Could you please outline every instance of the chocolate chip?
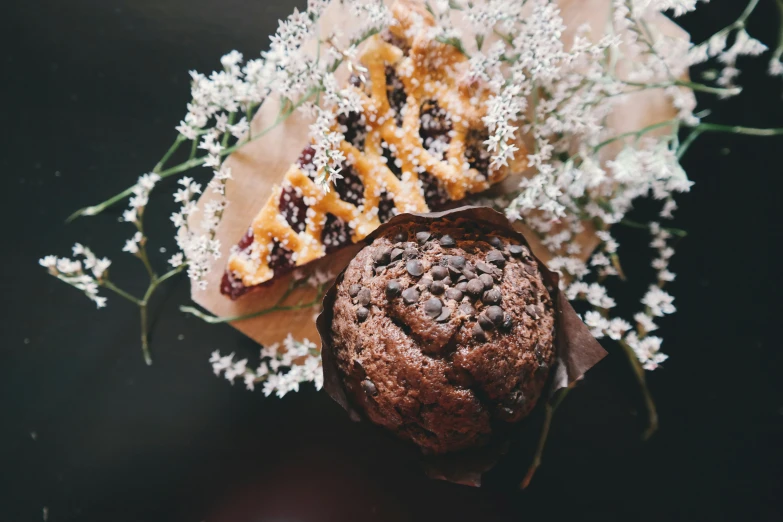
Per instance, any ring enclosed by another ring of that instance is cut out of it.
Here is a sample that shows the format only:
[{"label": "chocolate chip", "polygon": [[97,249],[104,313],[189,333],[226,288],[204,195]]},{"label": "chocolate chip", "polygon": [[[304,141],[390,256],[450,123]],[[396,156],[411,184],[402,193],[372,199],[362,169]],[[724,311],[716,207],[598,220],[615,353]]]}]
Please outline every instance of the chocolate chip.
[{"label": "chocolate chip", "polygon": [[510,254],[516,257],[525,256],[529,255],[529,251],[525,246],[521,245],[509,245],[508,250]]},{"label": "chocolate chip", "polygon": [[394,241],[398,243],[404,242],[408,240],[408,235],[406,231],[404,230],[399,230],[394,236]]},{"label": "chocolate chip", "polygon": [[376,266],[374,270],[375,274],[378,275],[382,274],[386,271],[387,267],[385,266]]},{"label": "chocolate chip", "polygon": [[487,316],[493,323],[497,325],[502,324],[504,317],[504,313],[501,307],[497,306],[489,306],[485,312]]},{"label": "chocolate chip", "polygon": [[431,236],[430,232],[425,231],[421,231],[416,233],[416,239],[419,244],[423,244],[428,241]]},{"label": "chocolate chip", "polygon": [[482,262],[477,262],[476,266],[479,272],[482,272],[486,274],[491,274],[494,272],[494,268],[490,265],[488,263]]},{"label": "chocolate chip", "polygon": [[443,281],[439,280],[435,281],[433,281],[429,288],[430,292],[435,295],[439,295],[444,293],[445,289],[445,285]]},{"label": "chocolate chip", "polygon": [[503,322],[501,326],[504,330],[511,330],[511,329],[513,325],[513,320],[511,316],[507,313],[504,316]]},{"label": "chocolate chip", "polygon": [[397,261],[393,261],[386,266],[386,268],[390,270],[395,267],[399,265],[399,260]]},{"label": "chocolate chip", "polygon": [[499,268],[504,267],[506,263],[506,259],[500,251],[496,250],[492,250],[487,254],[486,259],[487,262]]},{"label": "chocolate chip", "polygon": [[476,273],[472,270],[469,268],[465,268],[462,272],[464,276],[465,276],[469,279],[472,279],[476,277]]},{"label": "chocolate chip", "polygon": [[409,246],[404,249],[404,253],[405,257],[409,259],[413,259],[418,258],[419,254],[419,252],[417,248],[413,246]]},{"label": "chocolate chip", "polygon": [[468,284],[467,281],[460,281],[455,285],[455,289],[456,289],[462,292],[466,292]]},{"label": "chocolate chip", "polygon": [[399,281],[395,280],[391,280],[387,282],[386,289],[386,294],[387,298],[392,299],[400,295],[402,291],[402,287]]},{"label": "chocolate chip", "polygon": [[430,270],[434,280],[441,280],[446,278],[450,274],[447,268],[443,266],[435,266]]},{"label": "chocolate chip", "polygon": [[420,296],[420,292],[414,287],[410,287],[405,290],[401,293],[404,303],[409,305],[418,302]]},{"label": "chocolate chip", "polygon": [[456,246],[456,242],[455,241],[452,237],[448,235],[445,235],[440,238],[439,242],[442,247],[450,248]]},{"label": "chocolate chip", "polygon": [[536,307],[533,305],[527,305],[525,308],[526,313],[535,319],[537,319],[538,315]]},{"label": "chocolate chip", "polygon": [[482,297],[482,303],[489,305],[496,305],[500,303],[502,298],[500,290],[496,288],[492,288],[486,291],[485,291]]},{"label": "chocolate chip", "polygon": [[464,269],[466,265],[466,259],[462,256],[450,256],[448,259],[448,265],[454,267],[460,270]]},{"label": "chocolate chip", "polygon": [[402,256],[404,252],[404,250],[400,248],[394,248],[391,252],[391,260],[394,261],[402,258]]},{"label": "chocolate chip", "polygon": [[376,396],[378,392],[376,386],[369,380],[366,379],[362,381],[361,386],[364,391],[367,395],[374,396]]},{"label": "chocolate chip", "polygon": [[391,260],[391,249],[387,247],[380,247],[373,253],[373,259],[376,264],[381,265],[387,265]]},{"label": "chocolate chip", "polygon": [[358,293],[357,298],[359,304],[363,306],[368,306],[371,301],[371,292],[370,288],[362,287]]},{"label": "chocolate chip", "polygon": [[496,248],[502,248],[503,246],[503,242],[499,237],[495,236],[491,236],[488,241],[489,244]]},{"label": "chocolate chip", "polygon": [[478,323],[483,330],[490,330],[494,328],[494,323],[484,314],[483,314],[478,317]]},{"label": "chocolate chip", "polygon": [[431,276],[428,274],[423,277],[420,280],[418,285],[421,290],[428,289],[429,289],[433,281],[431,277]]},{"label": "chocolate chip", "polygon": [[473,326],[472,333],[473,338],[479,341],[485,341],[486,339],[486,335],[482,328],[477,324]]},{"label": "chocolate chip", "polygon": [[462,300],[463,296],[463,292],[455,288],[450,288],[446,290],[445,295],[447,299],[451,299],[457,301],[458,301]]},{"label": "chocolate chip", "polygon": [[457,280],[459,280],[459,278],[464,278],[464,276],[459,269],[453,266],[449,266],[448,271],[452,279]]},{"label": "chocolate chip", "polygon": [[471,316],[475,314],[475,308],[469,303],[461,303],[458,309],[462,314],[469,316]]},{"label": "chocolate chip", "polygon": [[469,281],[467,285],[466,290],[471,296],[476,297],[480,296],[484,289],[484,284],[477,278]]},{"label": "chocolate chip", "polygon": [[451,309],[448,307],[444,307],[441,313],[436,319],[437,322],[447,322],[450,317],[451,313]]},{"label": "chocolate chip", "polygon": [[494,284],[494,280],[491,275],[487,274],[483,274],[479,276],[479,280],[482,282],[486,289],[487,288],[491,288]]},{"label": "chocolate chip", "polygon": [[360,284],[354,284],[349,287],[349,295],[352,297],[356,297],[359,293],[362,288]]},{"label": "chocolate chip", "polygon": [[427,315],[432,318],[435,318],[441,315],[442,309],[442,303],[439,299],[435,298],[429,298],[424,304],[424,310]]},{"label": "chocolate chip", "polygon": [[369,314],[369,309],[363,306],[359,306],[357,310],[357,318],[359,322],[363,322],[368,318]]},{"label": "chocolate chip", "polygon": [[525,265],[525,268],[524,268],[527,273],[531,275],[535,275],[536,271],[536,267],[535,267],[531,265]]},{"label": "chocolate chip", "polygon": [[418,259],[414,259],[408,261],[406,265],[406,269],[408,273],[412,276],[417,277],[421,276],[424,272],[423,264]]}]

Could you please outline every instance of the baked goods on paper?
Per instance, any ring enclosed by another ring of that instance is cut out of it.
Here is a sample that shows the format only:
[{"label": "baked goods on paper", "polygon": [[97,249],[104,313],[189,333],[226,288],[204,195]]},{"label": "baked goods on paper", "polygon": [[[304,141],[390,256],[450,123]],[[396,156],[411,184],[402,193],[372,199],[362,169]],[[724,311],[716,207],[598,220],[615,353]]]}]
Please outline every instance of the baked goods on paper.
[{"label": "baked goods on paper", "polygon": [[470,76],[468,58],[453,46],[432,40],[426,28],[434,24],[433,16],[418,2],[396,2],[391,9],[398,23],[382,33],[370,37],[362,46],[357,60],[364,73],[350,75],[349,86],[362,100],[362,113],[341,114],[335,129],[345,136],[339,146],[346,158],[338,179],[326,191],[315,183],[322,174],[313,164],[314,148],[306,146],[297,161],[292,164],[252,222],[245,236],[230,255],[220,291],[233,299],[270,280],[360,240],[397,213],[439,210],[448,203],[485,190],[511,172],[522,172],[526,153],[522,144],[511,164],[497,169],[490,169],[490,155],[484,143],[489,137],[483,120],[489,93],[481,83]]},{"label": "baked goods on paper", "polygon": [[[226,166],[231,168],[233,179],[228,181],[226,191],[229,202],[215,236],[221,243],[222,258],[214,262],[207,277],[208,289],[193,288],[192,297],[195,302],[217,316],[237,316],[267,308],[276,302],[287,290],[292,273],[273,278],[257,290],[235,300],[229,299],[219,291],[230,250],[243,237],[247,239],[248,226],[268,201],[275,187],[280,188],[286,174],[302,153],[303,147],[309,143],[308,128],[314,119],[296,111],[282,124],[270,131],[261,139],[253,140],[227,158]],[[315,309],[301,309],[273,313],[230,324],[257,342],[263,344],[278,342],[293,330],[297,338],[306,338],[318,342],[314,319]],[[629,94],[626,101],[618,105],[609,117],[608,126],[621,133],[671,119],[677,112],[660,89]],[[594,29],[592,37],[597,40],[609,14],[611,0],[559,0],[561,14],[567,27],[562,40],[569,46],[577,27],[588,22]],[[342,270],[355,252],[355,247],[347,247],[314,261],[312,265],[325,272],[336,274]],[[251,123],[251,132],[256,134],[269,128],[277,120],[280,103],[272,99],[261,108]],[[320,23],[322,35],[344,23],[348,16],[338,2],[324,13]],[[688,39],[688,34],[664,16],[649,21],[674,38]],[[292,294],[287,302],[310,301],[315,295],[315,289],[305,287]],[[588,257],[596,243],[596,238],[588,229],[583,240],[582,257]],[[535,254],[545,262],[548,258],[547,252],[532,236],[530,245]],[[517,187],[510,175],[491,190],[513,190]],[[199,206],[203,206],[217,197],[207,191],[199,200]],[[619,59],[618,68],[634,58],[630,55]],[[347,71],[337,70],[338,77],[348,78]],[[307,45],[314,53],[317,44],[313,41]],[[613,150],[610,145],[606,150],[608,160]]]}]

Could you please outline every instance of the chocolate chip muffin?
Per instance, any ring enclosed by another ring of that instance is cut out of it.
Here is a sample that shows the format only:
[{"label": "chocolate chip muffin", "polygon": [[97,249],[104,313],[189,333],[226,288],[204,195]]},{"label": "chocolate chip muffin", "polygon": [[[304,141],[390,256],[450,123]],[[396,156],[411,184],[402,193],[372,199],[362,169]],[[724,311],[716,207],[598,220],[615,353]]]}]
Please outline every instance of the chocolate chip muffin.
[{"label": "chocolate chip muffin", "polygon": [[538,401],[554,358],[555,309],[536,262],[525,245],[485,226],[465,220],[460,222],[436,221],[426,227],[412,222],[390,227],[353,258],[337,287],[330,332],[336,365],[350,401],[372,421],[419,445],[426,453],[447,453],[488,443],[494,433],[527,416]]}]

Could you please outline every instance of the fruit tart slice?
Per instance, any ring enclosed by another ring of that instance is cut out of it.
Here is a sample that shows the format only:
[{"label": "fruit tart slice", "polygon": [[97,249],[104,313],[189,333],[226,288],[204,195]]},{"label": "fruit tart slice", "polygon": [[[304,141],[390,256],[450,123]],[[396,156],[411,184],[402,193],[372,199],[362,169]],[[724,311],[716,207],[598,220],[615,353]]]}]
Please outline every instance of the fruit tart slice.
[{"label": "fruit tart slice", "polygon": [[339,179],[335,179],[327,192],[315,183],[318,173],[313,163],[314,148],[306,147],[254,219],[246,234],[230,253],[220,292],[234,299],[296,268],[363,238],[397,213],[434,211],[474,193],[484,191],[509,173],[523,171],[526,154],[523,145],[508,166],[490,170],[490,155],[484,143],[489,136],[482,119],[488,94],[481,84],[469,75],[468,58],[453,46],[435,41],[427,35],[435,20],[421,5],[411,2],[399,2],[392,7],[397,23],[383,33],[370,37],[362,47],[358,60],[367,72],[363,77],[351,76],[349,84],[363,100],[362,112],[339,116],[335,129],[345,137],[339,146],[345,157]]}]

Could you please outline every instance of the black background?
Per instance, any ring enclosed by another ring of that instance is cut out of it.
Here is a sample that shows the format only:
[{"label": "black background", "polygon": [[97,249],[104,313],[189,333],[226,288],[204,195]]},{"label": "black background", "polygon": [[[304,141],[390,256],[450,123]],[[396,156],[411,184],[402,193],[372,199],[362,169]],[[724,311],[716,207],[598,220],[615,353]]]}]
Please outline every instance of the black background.
[{"label": "black background", "polygon": [[[677,314],[660,322],[669,362],[647,376],[660,412],[661,430],[647,443],[640,442],[645,410],[624,357],[608,344],[611,354],[565,402],[556,416],[543,466],[528,491],[479,490],[425,479],[416,463],[365,426],[353,425],[327,395],[309,387],[280,401],[213,377],[207,358],[216,349],[254,358],[257,347],[227,326],[212,327],[184,316],[176,309],[188,296],[184,278],[170,284],[154,302],[153,366],[145,367],[139,348],[136,309],[111,295],[108,309],[97,311],[82,295],[46,275],[36,262],[44,254],[66,255],[76,240],[115,260],[112,277],[140,294],[147,278],[137,260],[119,252],[133,227],[116,222],[120,210],[65,225],[64,218],[73,210],[120,191],[151,168],[171,141],[189,98],[188,70],[212,71],[223,53],[235,48],[252,57],[265,47],[280,18],[291,12],[291,2],[179,0],[5,2],[2,16],[3,114],[1,215],[3,226],[2,301],[0,367],[0,522],[40,520],[47,505],[50,520],[175,521],[221,520],[276,521],[585,519],[589,520],[780,520],[783,488],[783,414],[778,272],[783,139],[707,135],[695,144],[683,163],[696,185],[681,201],[674,224],[690,231],[673,261]],[[731,101],[699,100],[716,108],[709,121],[759,126],[783,126],[780,80],[765,77],[766,60],[741,62],[744,95]],[[632,282],[614,285],[621,307],[631,311],[652,277],[646,232],[617,228],[621,255]],[[680,21],[698,41],[737,18],[745,2],[715,0]],[[173,249],[169,202],[150,205],[148,220],[155,262],[160,268]],[[763,0],[749,24],[750,32],[772,46],[777,38],[777,13],[773,0]],[[642,203],[632,216],[645,221],[655,209]]]}]

